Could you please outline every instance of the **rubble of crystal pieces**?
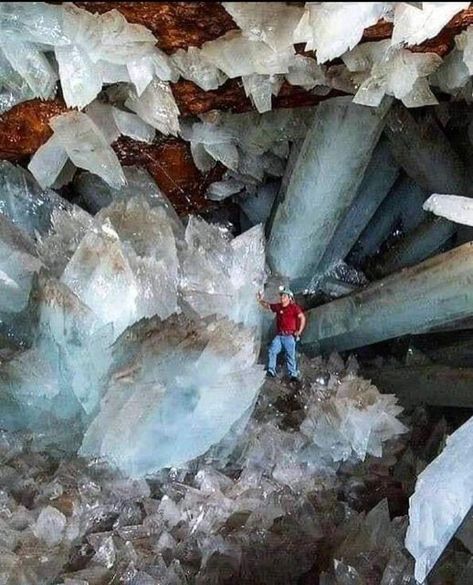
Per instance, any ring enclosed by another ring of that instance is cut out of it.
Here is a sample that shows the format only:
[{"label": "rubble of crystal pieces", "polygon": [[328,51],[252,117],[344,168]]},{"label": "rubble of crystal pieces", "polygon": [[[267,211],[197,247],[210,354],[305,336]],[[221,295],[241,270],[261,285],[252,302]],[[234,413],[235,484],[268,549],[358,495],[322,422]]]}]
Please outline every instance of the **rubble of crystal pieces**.
[{"label": "rubble of crystal pieces", "polygon": [[[27,435],[2,432],[0,439],[2,490],[2,572],[13,584],[27,578],[29,583],[98,583],[114,575],[126,584],[145,583],[185,584],[223,581],[223,575],[241,583],[296,583],[303,574],[319,570],[317,558],[325,549],[333,560],[325,578],[340,574],[339,559],[365,578],[366,563],[359,551],[366,549],[385,575],[397,571],[407,576],[413,573],[402,544],[406,518],[397,518],[390,523],[385,501],[381,501],[367,516],[337,500],[337,491],[353,489],[334,473],[339,465],[322,446],[317,454],[308,452],[308,438],[299,429],[306,416],[305,403],[317,400],[327,407],[327,414],[336,406],[344,408],[352,399],[355,410],[383,403],[382,395],[356,375],[356,364],[351,360],[346,364],[336,355],[328,362],[304,360],[302,366],[309,386],[297,397],[298,406],[290,408],[288,388],[278,380],[267,383],[244,436],[231,434],[208,454],[180,467],[174,467],[146,480],[126,478],[104,463],[72,457],[59,461],[54,454],[30,449]],[[170,332],[155,331],[150,338],[151,323],[139,325],[132,337],[123,337],[115,358],[122,364],[131,345],[140,346],[142,337],[149,348],[166,340]],[[377,440],[402,450],[404,428],[390,428],[389,419],[375,423]],[[387,449],[387,460],[364,455],[363,468],[392,465],[392,449]],[[346,426],[335,418],[330,418],[333,432]],[[360,454],[353,451],[350,463],[356,471]],[[115,379],[130,384],[129,373]],[[128,428],[117,425],[116,438]],[[95,439],[105,430],[94,427]],[[274,568],[274,554],[278,554],[278,567]],[[102,445],[113,445],[103,437]],[[320,437],[328,430],[320,427]],[[350,391],[342,390],[348,383]]]}]

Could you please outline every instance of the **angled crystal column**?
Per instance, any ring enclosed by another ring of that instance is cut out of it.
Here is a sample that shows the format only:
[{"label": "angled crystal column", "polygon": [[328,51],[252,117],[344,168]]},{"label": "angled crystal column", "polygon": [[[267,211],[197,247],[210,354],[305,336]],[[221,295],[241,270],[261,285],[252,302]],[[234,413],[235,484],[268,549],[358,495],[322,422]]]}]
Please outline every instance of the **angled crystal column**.
[{"label": "angled crystal column", "polygon": [[355,199],[337,228],[316,271],[323,273],[338,261],[343,260],[347,255],[374,214],[391,189],[399,173],[399,168],[391,155],[390,146],[386,139],[382,138],[375,149]]},{"label": "angled crystal column", "polygon": [[422,205],[428,194],[406,175],[402,175],[395,183],[390,192],[379,207],[359,238],[349,257],[349,262],[360,267],[368,257],[375,255],[381,246],[392,233],[397,224],[401,224],[404,230],[410,230],[417,226],[425,217]]},{"label": "angled crystal column", "polygon": [[473,315],[473,291],[471,285],[473,274],[473,244],[469,243],[443,254],[433,257],[423,263],[381,280],[356,293],[316,308],[308,312],[308,325],[302,341],[305,348],[310,351],[344,350],[363,346],[410,333],[417,333],[455,320]]},{"label": "angled crystal column", "polygon": [[404,236],[383,254],[379,258],[376,264],[375,271],[378,276],[385,276],[405,267],[412,266],[439,252],[441,247],[455,234],[457,227],[454,223],[438,218],[429,218],[423,222],[414,230]]},{"label": "angled crystal column", "polygon": [[445,548],[471,509],[473,502],[473,467],[467,463],[473,447],[473,418],[471,418],[448,438],[444,450],[418,477],[414,494],[410,497],[409,516],[409,526],[405,540],[406,547],[416,560],[415,569],[415,577],[418,583],[423,583]]},{"label": "angled crystal column", "polygon": [[390,103],[386,100],[378,109],[359,106],[352,103],[351,96],[328,100],[317,107],[311,126],[304,141],[287,188],[276,211],[269,240],[268,256],[272,269],[284,276],[302,281],[310,277],[318,265],[343,215],[354,200],[375,146],[379,138]]}]

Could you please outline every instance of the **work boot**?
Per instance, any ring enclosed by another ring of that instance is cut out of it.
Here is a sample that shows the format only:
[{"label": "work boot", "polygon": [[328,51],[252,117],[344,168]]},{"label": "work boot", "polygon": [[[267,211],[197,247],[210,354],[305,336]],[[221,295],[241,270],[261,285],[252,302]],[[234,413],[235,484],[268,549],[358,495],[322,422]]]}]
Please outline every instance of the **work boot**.
[{"label": "work boot", "polygon": [[269,378],[275,378],[276,376],[277,375],[273,372],[268,370],[267,372],[266,370],[266,377]]},{"label": "work boot", "polygon": [[291,376],[289,381],[292,383],[300,383],[300,379],[299,378],[295,376]]}]

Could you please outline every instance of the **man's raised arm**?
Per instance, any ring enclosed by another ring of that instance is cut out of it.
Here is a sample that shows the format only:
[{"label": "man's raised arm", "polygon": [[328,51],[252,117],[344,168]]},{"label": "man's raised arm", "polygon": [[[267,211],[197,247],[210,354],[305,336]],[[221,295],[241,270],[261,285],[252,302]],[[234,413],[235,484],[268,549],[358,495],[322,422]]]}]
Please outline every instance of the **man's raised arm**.
[{"label": "man's raised arm", "polygon": [[264,301],[263,293],[259,292],[257,294],[257,300],[262,307],[268,310],[271,310],[270,303],[265,300]]}]

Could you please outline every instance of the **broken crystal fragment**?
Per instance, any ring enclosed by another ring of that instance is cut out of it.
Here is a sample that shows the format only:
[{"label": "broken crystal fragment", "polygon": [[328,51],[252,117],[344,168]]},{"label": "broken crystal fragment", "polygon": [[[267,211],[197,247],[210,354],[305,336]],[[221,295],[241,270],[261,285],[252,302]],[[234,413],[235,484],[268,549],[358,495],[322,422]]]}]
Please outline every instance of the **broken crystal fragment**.
[{"label": "broken crystal fragment", "polygon": [[71,160],[77,167],[86,169],[100,176],[113,187],[118,188],[125,184],[126,180],[117,157],[108,144],[104,136],[90,118],[85,114],[78,112],[70,112],[53,118],[49,123],[54,131],[54,136],[63,146]]},{"label": "broken crystal fragment", "polygon": [[114,109],[111,105],[99,102],[100,101],[95,100],[87,106],[85,112],[103,134],[108,144],[112,144],[120,135],[120,130],[119,130],[113,113]]},{"label": "broken crystal fragment", "polygon": [[[326,248],[341,218],[355,197],[374,148],[382,130],[385,116],[390,104],[386,102],[377,110],[353,104],[349,97],[331,99],[319,104],[294,168],[284,197],[280,202],[273,221],[268,246],[268,257],[273,269],[282,275],[302,279],[310,277],[322,258]],[[330,165],[335,165],[333,172]]]},{"label": "broken crystal fragment", "polygon": [[392,36],[392,44],[397,45],[403,43],[409,45],[417,45],[430,38],[436,36],[449,21],[460,11],[470,6],[469,2],[422,2],[422,9],[411,6],[407,3],[395,3],[394,16],[394,26]]},{"label": "broken crystal fragment", "polygon": [[[115,360],[110,385],[102,402],[100,412],[87,431],[81,449],[81,455],[104,457],[131,476],[138,477],[154,472],[161,468],[182,463],[204,452],[230,429],[231,425],[252,406],[264,373],[261,366],[256,365],[256,346],[251,332],[224,319],[211,322],[200,321],[188,322],[182,317],[174,317],[164,322],[155,319],[138,323],[118,340],[114,349]],[[141,423],[132,429],[126,422],[131,417]],[[152,453],[144,447],[151,443],[157,447]]]},{"label": "broken crystal fragment", "polygon": [[406,537],[406,547],[416,560],[415,575],[417,581],[422,584],[452,537],[472,507],[471,487],[473,479],[470,465],[465,465],[464,454],[471,444],[473,419],[470,419],[450,436],[443,451],[418,477],[414,494],[410,497],[409,514],[409,526]]},{"label": "broken crystal fragment", "polygon": [[0,46],[0,115],[7,111],[17,104],[33,98],[35,95],[27,83],[18,72],[16,72],[4,55]]},{"label": "broken crystal fragment", "polygon": [[244,188],[244,184],[234,179],[227,179],[229,180],[215,182],[210,185],[208,189],[206,194],[209,199],[216,201],[220,201],[240,192]]},{"label": "broken crystal fragment", "polygon": [[66,524],[66,517],[57,509],[51,506],[48,506],[42,510],[33,529],[35,536],[45,542],[50,546],[55,546],[61,542]]},{"label": "broken crystal fragment", "polygon": [[177,106],[173,95],[168,83],[155,78],[146,88],[140,96],[131,89],[128,98],[124,105],[137,114],[143,120],[162,133],[167,135],[170,134],[177,136],[179,129],[179,110]]},{"label": "broken crystal fragment", "polygon": [[436,215],[443,217],[451,221],[465,225],[473,226],[473,200],[470,198],[454,195],[442,194],[433,193],[425,202],[423,207],[426,211],[430,211]]},{"label": "broken crystal fragment", "polygon": [[277,95],[284,79],[280,76],[276,76],[260,75],[255,73],[251,75],[242,76],[242,80],[246,95],[251,98],[251,100],[258,112],[263,113],[271,110],[272,102],[272,95]]},{"label": "broken crystal fragment", "polygon": [[321,66],[317,64],[316,60],[302,55],[296,55],[289,68],[289,72],[285,76],[286,80],[292,85],[297,85],[302,87],[307,90],[311,90],[316,86],[324,86],[328,85],[328,81]]}]

